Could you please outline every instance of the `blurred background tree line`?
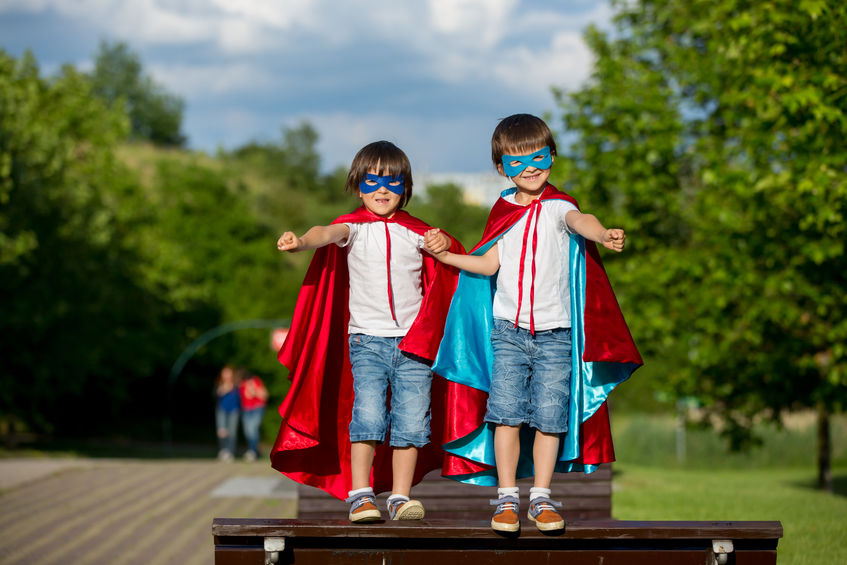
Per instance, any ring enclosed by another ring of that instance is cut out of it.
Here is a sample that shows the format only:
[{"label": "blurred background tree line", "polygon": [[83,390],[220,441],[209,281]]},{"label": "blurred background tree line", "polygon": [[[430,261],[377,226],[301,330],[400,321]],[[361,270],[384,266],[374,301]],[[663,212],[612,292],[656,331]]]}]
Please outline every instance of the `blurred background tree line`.
[{"label": "blurred background tree line", "polygon": [[701,423],[716,424],[735,448],[757,442],[754,423],[764,418],[779,424],[786,411],[814,409],[818,414],[819,484],[830,489],[830,415],[844,410],[847,397],[847,259],[844,252],[847,223],[847,6],[843,2],[808,0],[773,0],[752,3],[735,0],[614,0],[614,29],[606,33],[590,27],[584,36],[596,59],[592,76],[577,93],[555,92],[565,130],[576,140],[557,164],[558,176],[587,208],[628,228],[629,252],[608,259],[613,282],[622,294],[631,329],[651,366],[635,378],[651,376],[671,398],[697,400]]},{"label": "blurred background tree line", "polygon": [[[588,29],[584,36],[596,60],[592,75],[578,91],[553,90],[557,108],[549,122],[561,139],[552,179],[605,223],[628,229],[628,252],[603,256],[630,327],[648,363],[615,397],[616,406],[664,409],[678,401],[696,403],[699,423],[717,426],[735,448],[756,444],[755,424],[764,419],[778,424],[787,411],[815,409],[819,424],[819,477],[822,487],[829,482],[830,415],[844,411],[847,394],[847,332],[844,243],[847,200],[847,38],[847,8],[840,2],[821,0],[746,2],[735,0],[613,0],[613,30]],[[168,371],[176,356],[202,332],[227,321],[289,316],[310,254],[279,255],[273,245],[282,228],[301,231],[351,209],[357,201],[343,193],[345,170],[321,173],[316,131],[307,123],[285,130],[276,142],[256,142],[211,156],[182,149],[182,102],[146,77],[137,56],[121,43],[102,45],[90,75],[66,66],[54,77],[42,77],[31,55],[16,60],[0,52],[0,277],[2,320],[0,412],[23,427],[58,434],[106,433],[149,434],[160,419]],[[193,421],[206,434],[209,428],[212,376],[225,361],[246,365],[268,379],[275,402],[285,393],[284,371],[269,350],[267,330],[231,333],[198,352],[176,384],[177,430]],[[480,234],[488,210],[465,203],[458,186],[444,185],[417,191],[409,210],[472,245]]]},{"label": "blurred background tree line", "polygon": [[[322,173],[316,131],[307,123],[283,131],[279,141],[256,142],[212,156],[181,149],[183,100],[168,93],[146,76],[137,56],[123,43],[101,45],[91,74],[66,65],[54,76],[44,78],[31,54],[16,60],[0,51],[0,359],[0,408],[6,428],[71,437],[109,435],[158,440],[167,403],[169,371],[180,353],[203,332],[225,323],[249,319],[285,319],[290,315],[310,254],[279,254],[274,243],[283,228],[301,232],[315,223],[325,223],[356,206],[358,200],[344,192],[345,170]],[[173,384],[172,398],[175,439],[212,439],[213,378],[224,363],[243,365],[265,377],[276,403],[283,397],[288,382],[271,349],[267,328],[228,333],[197,352]],[[463,203],[459,187],[445,185],[432,188],[440,197],[431,201],[419,190],[415,200],[428,217],[445,219],[443,226],[471,241],[480,233],[486,210]]]}]

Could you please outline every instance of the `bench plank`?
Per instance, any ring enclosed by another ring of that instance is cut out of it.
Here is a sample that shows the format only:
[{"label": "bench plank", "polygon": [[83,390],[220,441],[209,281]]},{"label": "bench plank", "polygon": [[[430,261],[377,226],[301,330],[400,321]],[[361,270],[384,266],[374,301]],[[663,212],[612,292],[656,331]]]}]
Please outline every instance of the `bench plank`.
[{"label": "bench plank", "polygon": [[459,563],[474,564],[511,564],[529,562],[565,562],[575,564],[637,565],[692,564],[713,563],[714,555],[712,541],[729,540],[734,546],[729,562],[738,565],[772,565],[776,564],[777,544],[783,533],[780,522],[708,522],[581,520],[568,521],[565,533],[553,536],[540,533],[532,525],[524,523],[519,537],[505,537],[492,531],[487,521],[465,523],[457,520],[426,520],[419,522],[380,522],[354,526],[343,520],[289,520],[216,518],[211,528],[216,546],[216,565],[265,564],[264,540],[268,538],[283,542],[278,562],[305,565],[328,563],[426,565]]},{"label": "bench plank", "polygon": [[[353,525],[346,520],[330,520],[214,518],[211,532],[216,536],[243,536],[300,538],[389,538],[406,539],[459,538],[504,539],[500,535],[492,531],[488,521],[466,522],[454,520],[427,520],[408,522],[399,521],[395,522],[387,521]],[[638,521],[616,520],[568,520],[565,533],[560,536],[550,536],[537,531],[534,526],[526,528],[519,538],[523,540],[578,539],[627,539],[638,540],[659,538],[666,539],[732,539],[736,537],[753,540],[775,539],[783,537],[783,529],[780,521]],[[525,526],[532,525],[524,521]]]}]

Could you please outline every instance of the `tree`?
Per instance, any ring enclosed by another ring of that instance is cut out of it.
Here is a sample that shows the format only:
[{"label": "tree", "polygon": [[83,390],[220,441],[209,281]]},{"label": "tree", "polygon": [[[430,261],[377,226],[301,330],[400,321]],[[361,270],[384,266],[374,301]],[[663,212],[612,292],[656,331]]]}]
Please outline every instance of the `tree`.
[{"label": "tree", "polygon": [[139,56],[130,50],[127,44],[122,42],[110,43],[102,41],[95,59],[95,68],[91,75],[94,94],[111,104],[122,104],[130,119],[133,138],[148,140],[158,145],[181,146],[185,143],[185,137],[181,130],[184,107],[184,101],[179,97],[169,93],[149,76],[144,74]]},{"label": "tree", "polygon": [[[95,419],[107,423],[129,400],[134,383],[147,376],[158,360],[154,340],[146,340],[162,311],[162,302],[136,284],[135,251],[124,245],[125,227],[109,200],[135,183],[131,174],[117,162],[111,148],[124,139],[128,130],[125,115],[92,95],[89,80],[70,66],[49,81],[41,78],[34,58],[29,53],[17,61],[0,51],[0,230],[4,234],[0,249],[0,355],[1,359],[0,412],[11,421],[39,431],[79,432]],[[84,410],[85,406],[96,406],[98,411]]]},{"label": "tree", "polygon": [[608,34],[589,28],[585,37],[596,58],[594,73],[584,87],[573,93],[556,92],[566,129],[578,138],[564,155],[562,171],[578,197],[629,229],[632,253],[610,263],[627,306],[639,312],[629,317],[645,355],[667,358],[670,389],[679,396],[695,395],[704,405],[707,416],[718,416],[733,448],[754,443],[753,422],[763,416],[777,423],[787,410],[817,409],[819,425],[818,479],[821,487],[832,488],[829,467],[829,414],[845,409],[847,394],[847,260],[843,251],[847,220],[847,46],[847,8],[842,2],[774,0],[754,4],[737,0],[642,0],[635,2],[615,1],[615,32]]}]

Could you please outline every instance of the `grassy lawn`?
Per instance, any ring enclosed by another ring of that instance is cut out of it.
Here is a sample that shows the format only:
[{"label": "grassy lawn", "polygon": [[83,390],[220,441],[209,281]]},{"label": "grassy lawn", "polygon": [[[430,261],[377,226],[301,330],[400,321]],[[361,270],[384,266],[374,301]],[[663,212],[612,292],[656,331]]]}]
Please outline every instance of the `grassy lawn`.
[{"label": "grassy lawn", "polygon": [[[720,469],[710,470],[664,469],[618,462],[614,468],[613,514],[616,519],[629,520],[705,520],[709,521],[756,520],[780,520],[785,534],[778,545],[778,562],[782,565],[806,565],[832,563],[847,563],[847,499],[844,495],[823,493],[813,488],[814,469],[769,469],[758,470]],[[842,486],[847,482],[847,468],[840,468],[836,474]]]},{"label": "grassy lawn", "polygon": [[726,454],[714,432],[686,431],[686,458],[680,462],[676,457],[674,420],[666,417],[625,416],[615,418],[614,431],[618,461],[614,466],[613,517],[624,520],[778,520],[783,524],[784,535],[778,546],[778,562],[782,565],[805,565],[831,563],[847,563],[847,465],[844,453],[845,421],[842,417],[833,427],[835,494],[820,492],[814,488],[816,473],[814,466],[814,426],[799,424],[782,431],[763,429],[764,444],[748,454]]}]

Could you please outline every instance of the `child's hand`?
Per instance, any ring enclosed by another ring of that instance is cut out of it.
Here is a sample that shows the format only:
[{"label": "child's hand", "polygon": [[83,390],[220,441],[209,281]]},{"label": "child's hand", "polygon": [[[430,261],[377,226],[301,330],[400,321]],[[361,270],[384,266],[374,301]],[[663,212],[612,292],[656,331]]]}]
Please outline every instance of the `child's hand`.
[{"label": "child's hand", "polygon": [[297,251],[302,245],[301,240],[292,232],[286,232],[281,235],[277,242],[277,246],[280,251]]},{"label": "child's hand", "polygon": [[447,251],[450,246],[450,238],[436,227],[427,231],[424,235],[425,250],[434,256],[437,256]]},{"label": "child's hand", "polygon": [[601,242],[603,246],[617,252],[621,252],[625,245],[625,232],[621,229],[608,229],[604,231]]}]

